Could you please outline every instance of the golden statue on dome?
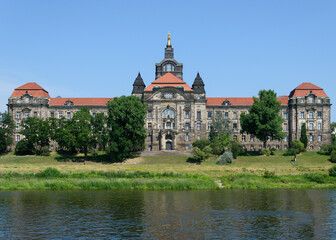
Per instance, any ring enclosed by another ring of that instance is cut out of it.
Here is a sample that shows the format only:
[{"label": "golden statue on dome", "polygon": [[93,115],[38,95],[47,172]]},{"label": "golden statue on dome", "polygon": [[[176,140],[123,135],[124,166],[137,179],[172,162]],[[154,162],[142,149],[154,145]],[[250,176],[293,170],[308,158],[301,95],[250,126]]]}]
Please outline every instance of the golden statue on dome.
[{"label": "golden statue on dome", "polygon": [[171,35],[172,34],[168,33],[168,37],[167,46],[171,46]]}]

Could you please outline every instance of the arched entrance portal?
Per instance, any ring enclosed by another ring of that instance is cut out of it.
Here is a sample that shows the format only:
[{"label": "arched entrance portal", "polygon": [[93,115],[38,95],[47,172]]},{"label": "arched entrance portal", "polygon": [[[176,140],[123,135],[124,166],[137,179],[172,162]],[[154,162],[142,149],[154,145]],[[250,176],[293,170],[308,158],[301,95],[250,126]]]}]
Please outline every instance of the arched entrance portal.
[{"label": "arched entrance portal", "polygon": [[167,134],[165,137],[166,143],[166,150],[173,150],[172,142],[172,138],[173,139],[171,134]]}]

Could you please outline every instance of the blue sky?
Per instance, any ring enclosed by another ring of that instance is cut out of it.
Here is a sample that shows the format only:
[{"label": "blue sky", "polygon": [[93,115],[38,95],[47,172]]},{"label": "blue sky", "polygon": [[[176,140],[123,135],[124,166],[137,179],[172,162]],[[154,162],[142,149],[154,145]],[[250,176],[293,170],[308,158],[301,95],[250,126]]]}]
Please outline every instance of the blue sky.
[{"label": "blue sky", "polygon": [[[280,95],[288,95],[291,90],[303,82],[311,82],[323,88],[334,103],[336,98],[335,84],[336,74],[336,1],[311,1],[307,0],[257,1],[135,1],[90,1],[80,0],[34,1],[0,0],[0,111],[5,111],[7,100],[15,88],[27,82],[36,82],[46,89],[52,97],[111,97],[130,94],[134,80],[140,70],[146,85],[154,80],[155,64],[163,59],[168,32],[172,33],[172,44],[174,48],[176,60],[184,64],[184,79],[190,86],[199,70],[206,85],[207,97],[240,97],[257,96],[259,89],[273,89]],[[336,121],[335,111],[332,109],[332,120]]]}]

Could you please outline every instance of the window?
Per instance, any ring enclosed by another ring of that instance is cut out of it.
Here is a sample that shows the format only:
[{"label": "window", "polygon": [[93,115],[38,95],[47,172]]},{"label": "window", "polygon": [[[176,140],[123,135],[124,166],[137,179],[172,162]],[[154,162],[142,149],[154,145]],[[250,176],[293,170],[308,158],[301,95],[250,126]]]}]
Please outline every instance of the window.
[{"label": "window", "polygon": [[234,135],[234,140],[237,141],[237,135]]},{"label": "window", "polygon": [[212,119],[212,112],[208,112],[208,119]]},{"label": "window", "polygon": [[242,142],[246,142],[246,136],[244,134],[242,137]]},{"label": "window", "polygon": [[287,112],[284,112],[283,114],[283,118],[286,119],[287,119]]},{"label": "window", "polygon": [[22,101],[19,99],[18,98],[17,103],[20,103]]},{"label": "window", "polygon": [[185,138],[188,143],[190,139],[189,140],[189,136],[190,135],[186,134],[186,138]]},{"label": "window", "polygon": [[20,135],[16,135],[16,140],[17,142],[20,141]]},{"label": "window", "polygon": [[237,112],[234,112],[233,115],[233,119],[235,119],[236,121],[237,117]]},{"label": "window", "polygon": [[309,123],[309,130],[313,130],[313,123]]},{"label": "window", "polygon": [[151,119],[152,117],[152,111],[148,111],[147,117]]},{"label": "window", "polygon": [[284,150],[287,150],[287,145],[284,145]]},{"label": "window", "polygon": [[320,112],[317,112],[317,118],[321,119],[322,117],[322,112],[318,111]]},{"label": "window", "polygon": [[50,112],[50,117],[53,118],[54,118],[54,112]]},{"label": "window", "polygon": [[210,123],[208,123],[208,130],[212,130],[211,129],[212,124]]},{"label": "window", "polygon": [[300,115],[301,119],[304,119],[304,112],[301,112]]},{"label": "window", "polygon": [[25,118],[28,118],[29,116],[29,112],[25,112]]},{"label": "window", "polygon": [[37,103],[37,101],[38,100],[34,99],[34,103]]},{"label": "window", "polygon": [[197,119],[201,119],[201,111],[197,111]]},{"label": "window", "polygon": [[185,117],[186,119],[190,119],[190,111],[185,111]]},{"label": "window", "polygon": [[287,142],[288,140],[287,136],[285,137],[284,138],[284,142]]},{"label": "window", "polygon": [[318,126],[318,130],[322,130],[322,125],[319,121]]},{"label": "window", "polygon": [[236,131],[237,131],[237,123],[233,123],[233,130]]},{"label": "window", "polygon": [[166,125],[166,129],[171,129],[171,122],[167,122]]},{"label": "window", "polygon": [[276,145],[276,150],[279,150],[280,146],[279,148],[279,145]]},{"label": "window", "polygon": [[318,98],[318,103],[322,103],[322,99],[320,98]]},{"label": "window", "polygon": [[251,135],[250,137],[250,141],[253,142],[254,142],[254,135]]},{"label": "window", "polygon": [[21,112],[17,112],[16,114],[16,118],[19,119],[21,119]]},{"label": "window", "polygon": [[219,119],[221,116],[221,114],[218,110],[216,113],[216,119]]},{"label": "window", "polygon": [[188,130],[190,129],[190,123],[186,123],[185,125],[185,129]]},{"label": "window", "polygon": [[20,123],[17,123],[16,125],[16,129],[19,130],[20,130]]},{"label": "window", "polygon": [[152,129],[152,123],[148,123],[148,129]]},{"label": "window", "polygon": [[199,135],[197,135],[197,140],[200,140],[201,138],[201,136]]},{"label": "window", "polygon": [[311,133],[309,136],[309,141],[312,142],[313,140],[313,135]]},{"label": "window", "polygon": [[[69,112],[67,112],[67,118],[68,120],[71,119],[71,113]],[[93,114],[95,114],[94,112]]]},{"label": "window", "polygon": [[34,117],[37,117],[37,112],[34,112]]},{"label": "window", "polygon": [[27,98],[29,97],[25,98],[25,103],[29,103],[29,98]]},{"label": "window", "polygon": [[302,103],[306,102],[305,101],[305,99],[303,98],[299,101]]},{"label": "window", "polygon": [[313,103],[313,97],[309,97],[309,103]]},{"label": "window", "polygon": [[61,119],[63,117],[63,113],[61,112],[59,112],[59,119]]},{"label": "window", "polygon": [[175,114],[174,110],[170,109],[167,109],[163,111],[162,114],[162,118],[175,118]]},{"label": "window", "polygon": [[321,142],[322,140],[322,135],[318,135],[318,141]]},{"label": "window", "polygon": [[259,150],[262,150],[262,145],[259,145]]},{"label": "window", "polygon": [[309,112],[309,118],[313,118],[313,112]]},{"label": "window", "polygon": [[269,142],[271,141],[271,137],[269,135],[267,138],[268,143]]},{"label": "window", "polygon": [[174,65],[170,63],[168,63],[164,65],[163,70],[166,72],[170,72],[174,71]]},{"label": "window", "polygon": [[252,151],[254,151],[254,146],[252,144],[250,147],[251,152]]},{"label": "window", "polygon": [[227,119],[228,119],[229,113],[227,112],[224,113],[224,118]]},{"label": "window", "polygon": [[197,123],[197,130],[201,130],[201,123]]},{"label": "window", "polygon": [[284,129],[282,130],[287,131],[287,124],[284,124]]}]

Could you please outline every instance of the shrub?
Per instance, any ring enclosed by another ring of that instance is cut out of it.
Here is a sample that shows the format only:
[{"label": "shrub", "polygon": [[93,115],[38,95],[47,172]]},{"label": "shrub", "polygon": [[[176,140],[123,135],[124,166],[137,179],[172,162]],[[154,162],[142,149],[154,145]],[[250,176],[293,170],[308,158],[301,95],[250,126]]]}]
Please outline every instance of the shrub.
[{"label": "shrub", "polygon": [[320,183],[326,183],[327,181],[327,175],[317,174],[305,174],[305,177],[309,180],[313,182]]},{"label": "shrub", "polygon": [[34,151],[36,155],[45,156],[49,156],[50,154],[49,146],[44,146],[44,147],[37,149]]},{"label": "shrub", "polygon": [[207,158],[207,154],[201,150],[197,147],[194,147],[192,151],[193,156],[193,160],[196,162],[200,162],[206,159]]},{"label": "shrub", "polygon": [[297,154],[301,153],[299,152],[304,152],[305,150],[304,145],[301,141],[297,140],[293,140],[290,145],[291,145],[291,148],[295,149]]},{"label": "shrub", "polygon": [[210,141],[206,139],[199,139],[201,140],[196,140],[196,141],[192,143],[192,145],[194,148],[197,147],[201,150],[202,150],[206,147],[210,145]]},{"label": "shrub", "polygon": [[16,144],[15,153],[15,155],[33,155],[34,150],[35,150],[33,145],[26,139],[24,139],[20,141]]},{"label": "shrub", "polygon": [[273,148],[271,149],[271,153],[269,154],[274,155],[275,155],[276,150],[277,149]]},{"label": "shrub", "polygon": [[291,148],[289,149],[282,155],[287,156],[294,156],[296,154],[296,150]]},{"label": "shrub", "polygon": [[62,174],[55,168],[49,167],[43,171],[36,174],[37,177],[44,178],[55,178],[62,177]]},{"label": "shrub", "polygon": [[334,163],[336,163],[336,151],[332,151],[331,153],[331,157],[330,161]]},{"label": "shrub", "polygon": [[243,155],[245,151],[244,150],[242,146],[239,142],[233,141],[231,144],[231,151],[234,159],[238,158],[236,157],[242,155]]},{"label": "shrub", "polygon": [[271,152],[269,149],[263,149],[261,152],[262,155],[270,156]]},{"label": "shrub", "polygon": [[336,165],[334,166],[333,167],[329,169],[329,176],[336,177]]},{"label": "shrub", "polygon": [[231,164],[233,160],[233,156],[231,151],[227,151],[229,152],[224,152],[218,159],[216,163],[217,164]]},{"label": "shrub", "polygon": [[264,173],[263,177],[266,178],[271,178],[275,177],[275,172],[273,171],[274,172],[266,170]]},{"label": "shrub", "polygon": [[203,151],[206,155],[206,158],[210,157],[211,155],[212,157],[213,148],[212,150],[211,146],[206,146],[203,150]]}]

